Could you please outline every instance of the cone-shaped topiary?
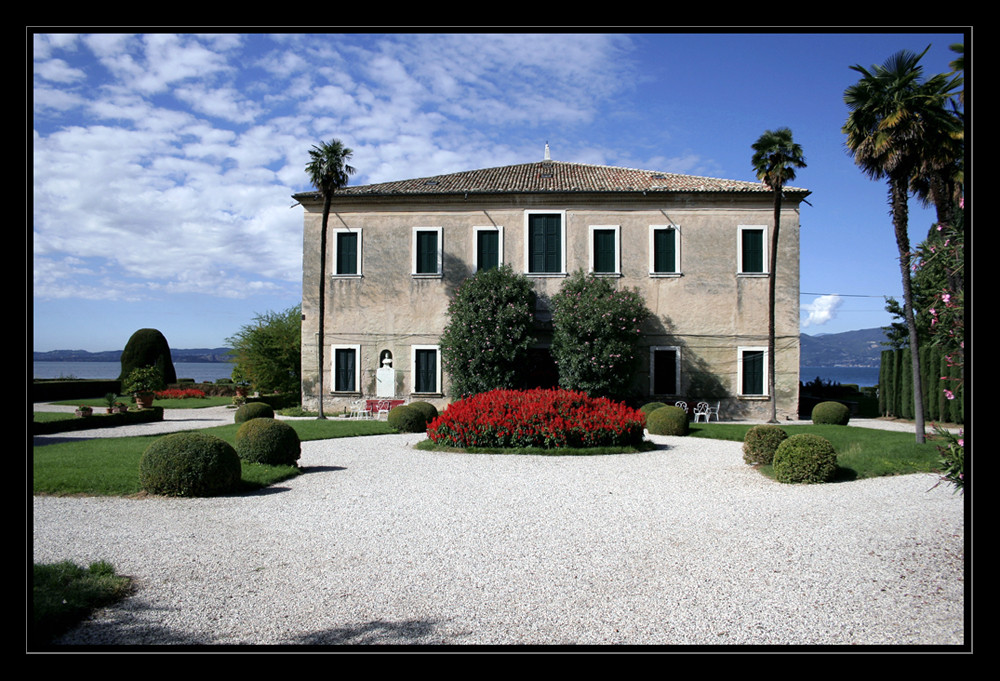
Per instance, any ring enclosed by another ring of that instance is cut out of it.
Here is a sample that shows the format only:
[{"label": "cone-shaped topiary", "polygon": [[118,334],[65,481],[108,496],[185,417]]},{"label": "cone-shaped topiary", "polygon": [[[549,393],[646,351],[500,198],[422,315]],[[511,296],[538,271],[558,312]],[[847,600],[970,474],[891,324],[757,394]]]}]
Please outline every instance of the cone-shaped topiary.
[{"label": "cone-shaped topiary", "polygon": [[820,436],[812,434],[798,434],[787,438],[778,446],[773,459],[773,469],[775,477],[779,482],[792,483],[820,483],[832,480],[837,472],[837,461],[835,449],[830,441]]},{"label": "cone-shaped topiary", "polygon": [[139,469],[140,484],[148,493],[172,496],[198,497],[223,494],[237,490],[241,481],[241,467],[240,460],[233,446],[220,438],[196,431],[187,431],[165,436],[153,442],[144,452],[140,460]]},{"label": "cone-shaped topiary", "polygon": [[689,431],[688,415],[684,409],[674,406],[665,406],[657,409],[648,414],[646,420],[646,427],[650,434],[661,435],[687,435]]},{"label": "cone-shaped topiary", "polygon": [[234,415],[234,419],[235,423],[243,423],[252,419],[259,418],[274,418],[274,412],[271,406],[262,402],[248,402],[238,407]]},{"label": "cone-shaped topiary", "polygon": [[747,432],[744,439],[743,448],[744,459],[746,463],[753,465],[762,464],[771,464],[776,450],[781,443],[788,438],[788,434],[781,428],[775,425],[764,424],[752,427]]},{"label": "cone-shaped topiary", "polygon": [[175,383],[177,379],[176,374],[167,340],[160,331],[150,328],[144,328],[136,331],[129,339],[121,355],[121,372],[117,380],[124,381],[134,369],[150,366],[155,366],[160,371],[165,384]]},{"label": "cone-shaped topiary", "polygon": [[235,437],[235,450],[240,459],[247,462],[271,465],[296,465],[301,455],[301,443],[296,431],[289,425],[273,418],[263,417],[248,420],[240,426]]},{"label": "cone-shaped topiary", "polygon": [[818,424],[847,425],[850,418],[850,409],[845,405],[839,402],[831,401],[819,402],[813,409],[811,414],[813,423]]},{"label": "cone-shaped topiary", "polygon": [[399,405],[390,410],[387,417],[387,421],[389,425],[400,432],[409,433],[417,433],[426,431],[427,421],[422,411],[410,405]]}]

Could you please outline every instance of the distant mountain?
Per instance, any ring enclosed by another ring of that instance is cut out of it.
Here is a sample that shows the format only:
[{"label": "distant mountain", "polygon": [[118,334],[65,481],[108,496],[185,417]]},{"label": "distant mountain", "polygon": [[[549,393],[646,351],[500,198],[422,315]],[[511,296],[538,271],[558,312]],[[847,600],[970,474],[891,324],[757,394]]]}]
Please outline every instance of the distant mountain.
[{"label": "distant mountain", "polygon": [[[119,362],[123,350],[92,352],[81,350],[56,350],[45,352],[33,352],[33,361],[63,361],[86,362]],[[171,349],[171,357],[174,362],[195,363],[205,363],[228,362],[230,358],[229,348],[221,348]]]},{"label": "distant mountain", "polygon": [[800,365],[811,367],[876,367],[880,366],[881,352],[888,348],[883,344],[886,339],[883,328],[872,328],[832,334],[822,334],[813,336],[806,334],[800,334]]}]

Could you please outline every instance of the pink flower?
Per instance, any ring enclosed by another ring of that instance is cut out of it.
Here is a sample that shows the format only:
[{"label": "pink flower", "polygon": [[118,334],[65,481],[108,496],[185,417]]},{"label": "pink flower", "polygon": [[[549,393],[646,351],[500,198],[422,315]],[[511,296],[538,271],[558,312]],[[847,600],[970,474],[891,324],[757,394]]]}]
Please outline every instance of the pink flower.
[{"label": "pink flower", "polygon": [[945,395],[948,400],[953,400],[955,396],[954,395],[951,390],[945,389],[944,392]]}]

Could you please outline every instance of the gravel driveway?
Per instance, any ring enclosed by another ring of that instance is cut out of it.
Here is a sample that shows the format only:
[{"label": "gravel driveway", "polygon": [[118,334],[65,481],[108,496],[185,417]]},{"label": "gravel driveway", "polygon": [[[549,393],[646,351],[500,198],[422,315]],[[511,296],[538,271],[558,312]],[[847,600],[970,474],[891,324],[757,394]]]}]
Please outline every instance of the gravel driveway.
[{"label": "gravel driveway", "polygon": [[72,645],[340,645],[345,644],[548,645],[964,645],[964,497],[928,474],[819,485],[785,485],[767,480],[743,463],[740,443],[656,436],[656,451],[619,456],[563,457],[443,454],[412,449],[420,435],[389,435],[303,443],[303,475],[252,495],[209,499],[33,497],[34,562],[106,560],[137,581],[136,595],[98,613],[60,641]]}]

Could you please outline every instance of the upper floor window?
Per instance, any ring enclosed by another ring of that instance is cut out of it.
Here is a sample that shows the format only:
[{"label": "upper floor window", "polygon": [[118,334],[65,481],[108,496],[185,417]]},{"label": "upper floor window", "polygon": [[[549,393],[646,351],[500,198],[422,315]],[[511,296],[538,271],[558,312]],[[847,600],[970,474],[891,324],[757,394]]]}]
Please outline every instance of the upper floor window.
[{"label": "upper floor window", "polygon": [[443,258],[442,227],[413,227],[412,265],[413,275],[436,276],[441,276]]},{"label": "upper floor window", "polygon": [[590,271],[597,274],[620,274],[621,270],[620,237],[620,230],[618,225],[603,226],[590,226]]},{"label": "upper floor window", "polygon": [[338,276],[356,276],[361,274],[361,229],[355,230],[338,229],[334,231],[333,250],[334,273]]},{"label": "upper floor window", "polygon": [[503,262],[503,226],[498,226],[474,227],[474,268],[476,272],[497,267]]},{"label": "upper floor window", "polygon": [[525,211],[525,258],[527,274],[565,274],[565,211]]},{"label": "upper floor window", "polygon": [[739,273],[744,274],[767,274],[766,228],[762,226],[741,226],[739,228],[738,256],[739,262]]},{"label": "upper floor window", "polygon": [[651,276],[666,275],[676,275],[680,273],[680,228],[675,225],[651,225],[649,229],[649,272]]}]

